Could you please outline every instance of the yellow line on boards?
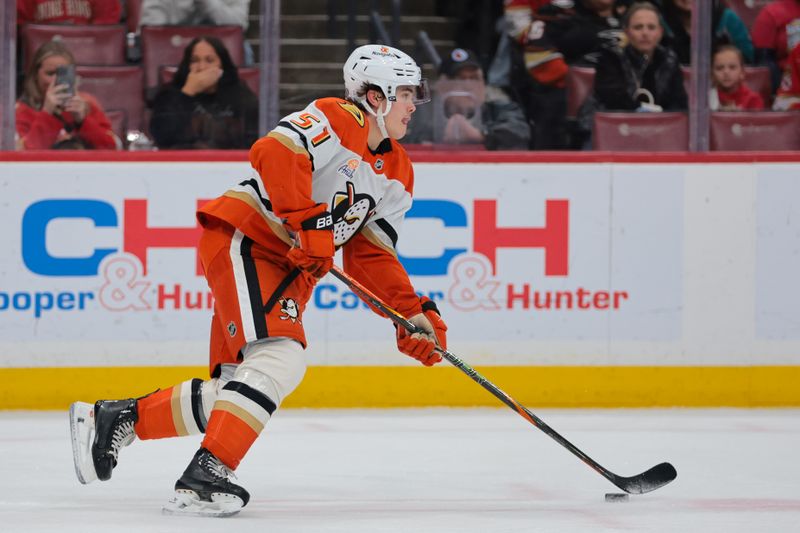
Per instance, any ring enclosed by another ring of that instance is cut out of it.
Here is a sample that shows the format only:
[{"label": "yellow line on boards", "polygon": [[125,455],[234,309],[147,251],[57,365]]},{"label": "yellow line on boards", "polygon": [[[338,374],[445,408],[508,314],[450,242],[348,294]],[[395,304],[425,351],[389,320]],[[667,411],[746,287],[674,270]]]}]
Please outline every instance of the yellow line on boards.
[{"label": "yellow line on boards", "polygon": [[[800,366],[720,367],[495,367],[478,368],[479,372],[519,402],[529,407],[610,408],[619,407],[800,407]],[[284,402],[283,407],[322,408],[367,408],[445,406],[457,407],[502,405],[492,395],[457,369],[443,365],[432,368],[410,367],[319,366],[309,368],[302,385]],[[67,368],[0,368],[0,409],[66,409],[71,402],[78,400],[92,402],[97,399],[135,397],[197,377],[207,378],[207,367],[73,367]]]}]

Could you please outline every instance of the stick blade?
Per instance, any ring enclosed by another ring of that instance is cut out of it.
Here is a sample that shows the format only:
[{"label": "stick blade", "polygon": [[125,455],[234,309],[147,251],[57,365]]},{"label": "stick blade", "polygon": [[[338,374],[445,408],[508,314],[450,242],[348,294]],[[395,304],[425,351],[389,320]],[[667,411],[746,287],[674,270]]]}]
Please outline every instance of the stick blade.
[{"label": "stick blade", "polygon": [[635,476],[629,477],[616,476],[614,482],[616,486],[628,493],[633,494],[642,494],[650,492],[660,488],[676,479],[678,473],[672,464],[665,462],[655,466],[644,472]]}]

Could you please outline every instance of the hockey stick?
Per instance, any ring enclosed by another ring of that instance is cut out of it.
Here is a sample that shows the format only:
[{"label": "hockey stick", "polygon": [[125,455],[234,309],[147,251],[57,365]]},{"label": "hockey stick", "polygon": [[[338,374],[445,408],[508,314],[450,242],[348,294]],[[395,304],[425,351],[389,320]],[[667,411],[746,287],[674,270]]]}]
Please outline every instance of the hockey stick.
[{"label": "hockey stick", "polygon": [[[661,463],[640,474],[630,477],[618,476],[595,461],[544,422],[529,410],[500,389],[455,355],[447,350],[437,348],[440,354],[457,368],[466,374],[506,405],[568,450],[623,491],[633,494],[641,494],[653,491],[673,481],[678,476],[675,468],[668,462]],[[398,325],[413,333],[422,331],[353,278],[334,265],[330,272],[363,300],[379,309]]]}]

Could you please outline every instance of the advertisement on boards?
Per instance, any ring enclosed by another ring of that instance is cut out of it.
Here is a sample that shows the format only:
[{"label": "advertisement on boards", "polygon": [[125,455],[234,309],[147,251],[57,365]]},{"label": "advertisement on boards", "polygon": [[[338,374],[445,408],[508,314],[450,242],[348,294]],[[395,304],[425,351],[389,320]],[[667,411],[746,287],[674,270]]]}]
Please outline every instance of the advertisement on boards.
[{"label": "advertisement on boards", "polygon": [[[684,182],[681,167],[634,165],[429,164],[415,166],[415,201],[400,232],[397,251],[417,290],[437,301],[449,325],[451,342],[492,363],[514,364],[531,355],[533,343],[557,342],[563,354],[578,354],[587,346],[601,357],[608,342],[675,342],[681,335]],[[3,366],[106,364],[204,364],[212,301],[195,252],[200,230],[194,215],[196,208],[253,174],[247,163],[73,163],[7,163],[0,179],[4,199],[0,219],[0,244],[6,252],[0,260],[0,340]],[[370,311],[330,275],[317,286],[305,314],[310,364],[396,364],[392,325]]]}]

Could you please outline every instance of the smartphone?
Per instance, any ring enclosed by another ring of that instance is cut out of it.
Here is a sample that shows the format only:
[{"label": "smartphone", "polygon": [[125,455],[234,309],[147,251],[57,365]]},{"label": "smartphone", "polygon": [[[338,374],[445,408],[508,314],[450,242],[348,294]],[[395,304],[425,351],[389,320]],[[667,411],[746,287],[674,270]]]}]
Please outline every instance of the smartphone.
[{"label": "smartphone", "polygon": [[56,68],[55,81],[55,85],[67,85],[68,89],[68,94],[71,96],[75,95],[75,65],[61,65]]}]

